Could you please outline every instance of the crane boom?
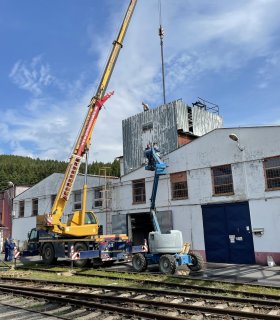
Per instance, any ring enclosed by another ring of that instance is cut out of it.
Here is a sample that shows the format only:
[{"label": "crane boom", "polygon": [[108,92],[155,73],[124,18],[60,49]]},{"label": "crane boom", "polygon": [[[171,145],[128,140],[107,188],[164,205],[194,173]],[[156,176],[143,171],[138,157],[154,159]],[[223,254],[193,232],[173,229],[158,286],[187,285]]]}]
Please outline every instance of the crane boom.
[{"label": "crane boom", "polygon": [[[60,221],[67,203],[84,154],[89,149],[92,133],[100,110],[105,102],[113,93],[104,94],[106,90],[122,45],[123,40],[137,2],[137,0],[131,0],[129,4],[119,32],[117,38],[113,43],[113,47],[102,76],[97,91],[90,101],[87,114],[81,128],[78,138],[76,142],[67,168],[64,177],[50,213],[47,218],[47,224],[52,231],[56,233],[65,233],[66,228]],[[84,220],[84,212],[81,212],[82,218],[80,218],[80,225],[82,225]],[[67,232],[71,235],[71,230]],[[75,230],[73,235],[77,235]]]}]

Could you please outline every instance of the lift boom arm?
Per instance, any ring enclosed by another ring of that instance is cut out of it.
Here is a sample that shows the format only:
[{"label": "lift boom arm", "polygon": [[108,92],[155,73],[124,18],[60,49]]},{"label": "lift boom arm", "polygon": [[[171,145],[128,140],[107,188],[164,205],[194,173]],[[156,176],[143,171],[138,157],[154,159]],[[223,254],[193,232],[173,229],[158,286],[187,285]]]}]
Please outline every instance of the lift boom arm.
[{"label": "lift boom arm", "polygon": [[146,166],[145,165],[145,169],[150,171],[154,171],[154,178],[152,192],[150,200],[150,213],[154,228],[154,230],[160,233],[161,233],[160,227],[157,219],[155,203],[157,194],[158,184],[159,179],[160,175],[165,175],[166,173],[165,168],[166,170],[167,164],[163,162],[160,158],[159,153],[159,149],[155,146],[152,147],[148,146],[145,151],[145,158],[146,156],[148,162]]},{"label": "lift boom arm", "polygon": [[79,135],[74,148],[62,183],[53,205],[49,219],[48,225],[52,227],[52,231],[55,232],[61,233],[61,222],[60,220],[62,216],[68,200],[81,163],[82,158],[89,147],[93,130],[100,110],[105,102],[113,93],[104,94],[106,90],[122,45],[123,40],[137,2],[137,0],[131,0],[127,10],[123,21],[117,38],[113,43],[113,47],[102,76],[96,93],[92,98],[88,107],[88,111],[84,121]]}]

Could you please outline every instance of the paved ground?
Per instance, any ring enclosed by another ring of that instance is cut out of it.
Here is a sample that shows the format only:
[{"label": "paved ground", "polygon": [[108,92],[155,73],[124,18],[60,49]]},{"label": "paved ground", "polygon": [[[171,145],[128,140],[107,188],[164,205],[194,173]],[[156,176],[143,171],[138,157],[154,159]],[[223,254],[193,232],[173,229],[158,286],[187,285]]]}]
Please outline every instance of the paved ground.
[{"label": "paved ground", "polygon": [[[274,266],[272,267],[256,265],[239,265],[233,264],[211,263],[206,263],[206,267],[204,272],[195,273],[191,273],[189,276],[192,278],[201,279],[218,280],[234,282],[238,282],[264,285],[275,286],[280,287],[280,266]],[[125,271],[126,270],[128,271],[132,269],[131,264],[116,264],[111,267],[115,270]],[[40,257],[37,256],[33,257],[24,258],[22,262],[27,263],[33,262],[34,264],[42,262],[41,261]],[[0,253],[0,271],[5,268],[3,260],[4,256]],[[149,269],[151,272],[158,271],[158,267],[151,266]]]},{"label": "paved ground", "polygon": [[251,283],[276,286],[280,286],[280,266],[276,266],[272,267],[256,265],[242,265],[230,264],[210,263],[206,263],[206,269],[202,277],[208,279],[215,279],[232,281],[236,282]]}]

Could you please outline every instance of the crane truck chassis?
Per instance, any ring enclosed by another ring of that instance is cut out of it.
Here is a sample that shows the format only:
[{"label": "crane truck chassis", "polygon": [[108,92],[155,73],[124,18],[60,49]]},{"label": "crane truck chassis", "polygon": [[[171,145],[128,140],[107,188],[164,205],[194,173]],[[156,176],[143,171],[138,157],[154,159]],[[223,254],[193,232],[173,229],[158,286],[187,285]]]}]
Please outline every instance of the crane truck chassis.
[{"label": "crane truck chassis", "polygon": [[134,254],[147,252],[147,246],[133,246],[131,242],[125,234],[114,235],[101,235],[90,238],[79,238],[67,237],[44,231],[33,228],[28,235],[28,241],[26,250],[22,251],[21,254],[22,257],[41,255],[44,264],[51,265],[55,263],[59,257],[73,260],[73,264],[77,267],[83,267],[91,262],[97,266],[113,264],[115,262],[124,262],[131,261]]},{"label": "crane truck chassis", "polygon": [[133,269],[138,272],[142,272],[146,270],[149,265],[158,264],[161,272],[167,274],[174,274],[178,266],[186,265],[192,271],[199,271],[203,269],[203,259],[199,254],[189,251],[189,244],[184,244],[180,253],[174,253],[175,248],[166,243],[172,238],[177,244],[182,243],[181,234],[179,230],[171,230],[169,234],[160,234],[157,232],[150,232],[149,237],[149,247],[145,242],[143,245],[133,246],[131,242],[125,234],[114,235],[101,235],[91,238],[80,238],[66,237],[34,228],[29,233],[28,238],[27,249],[21,252],[21,257],[27,257],[40,255],[44,264],[51,265],[61,258],[73,260],[74,267],[83,267],[92,262],[94,266],[111,265],[116,262],[132,262]]}]

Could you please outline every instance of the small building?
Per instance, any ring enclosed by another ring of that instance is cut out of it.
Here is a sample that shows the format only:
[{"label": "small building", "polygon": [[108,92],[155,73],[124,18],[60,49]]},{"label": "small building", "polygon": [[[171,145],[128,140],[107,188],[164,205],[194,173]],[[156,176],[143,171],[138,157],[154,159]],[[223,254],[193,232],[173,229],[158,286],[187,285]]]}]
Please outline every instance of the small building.
[{"label": "small building", "polygon": [[[13,238],[19,242],[19,246],[22,247],[24,241],[27,240],[27,234],[31,229],[36,227],[36,219],[37,215],[42,215],[50,212],[56,196],[62,182],[64,175],[59,173],[54,173],[52,174],[16,197],[15,196],[14,201]],[[104,232],[111,233],[111,204],[110,183],[118,178],[106,176],[87,175],[87,184],[88,188],[87,195],[87,209],[90,210],[94,209],[100,223],[103,227]],[[62,222],[66,222],[68,214],[73,211],[81,209],[82,192],[84,181],[84,174],[78,174],[76,178],[70,198],[65,209],[64,215],[62,218]]]},{"label": "small building", "polygon": [[[276,263],[280,263],[280,146],[279,138],[280,134],[280,126],[265,126],[261,127],[227,128],[216,129],[177,149],[163,156],[162,160],[169,165],[166,176],[160,176],[156,204],[159,221],[163,232],[173,229],[182,230],[184,241],[191,243],[194,250],[199,252],[210,262],[236,263],[247,264],[266,264],[268,256],[272,256]],[[112,209],[115,213],[112,217],[113,233],[128,232],[129,237],[133,239],[134,244],[142,243],[152,229],[152,224],[149,215],[150,196],[152,191],[153,172],[146,171],[143,166],[122,176],[119,182],[115,183],[113,187]]]},{"label": "small building", "polygon": [[13,199],[18,195],[30,187],[27,186],[13,185],[13,186],[1,191],[0,192],[0,252],[2,252],[3,248],[4,239],[10,237],[12,234],[12,220],[14,216],[13,203]]}]

